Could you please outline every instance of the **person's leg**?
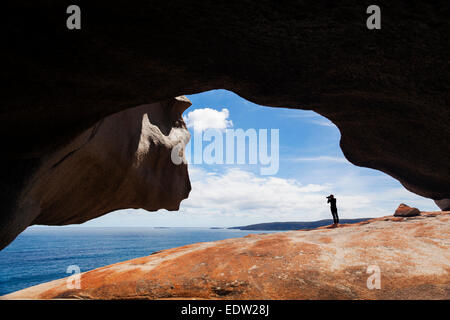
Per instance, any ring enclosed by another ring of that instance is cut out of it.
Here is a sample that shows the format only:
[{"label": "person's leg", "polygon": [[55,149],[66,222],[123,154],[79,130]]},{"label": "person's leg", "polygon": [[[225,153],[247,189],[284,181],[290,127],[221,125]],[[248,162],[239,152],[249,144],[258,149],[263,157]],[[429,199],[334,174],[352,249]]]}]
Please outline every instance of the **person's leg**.
[{"label": "person's leg", "polygon": [[334,224],[336,224],[337,223],[336,218],[335,212],[332,208],[331,211],[333,219]]},{"label": "person's leg", "polygon": [[338,224],[339,223],[339,219],[337,214],[337,210],[336,209],[332,209],[332,213],[334,222],[334,224]]}]

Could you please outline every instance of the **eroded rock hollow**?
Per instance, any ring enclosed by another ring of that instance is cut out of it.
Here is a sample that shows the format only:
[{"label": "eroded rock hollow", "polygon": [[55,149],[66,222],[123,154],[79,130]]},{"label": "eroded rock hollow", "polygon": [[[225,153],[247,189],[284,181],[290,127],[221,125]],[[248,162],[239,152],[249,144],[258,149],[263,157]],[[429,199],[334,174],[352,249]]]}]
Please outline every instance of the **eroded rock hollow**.
[{"label": "eroded rock hollow", "polygon": [[[190,135],[182,119],[182,112],[192,104],[183,96],[168,101],[135,107],[104,118],[93,126],[79,135],[67,145],[47,156],[42,158],[36,171],[24,186],[23,190],[18,198],[16,209],[7,213],[3,212],[2,224],[0,228],[0,246],[5,246],[28,226],[33,224],[54,225],[78,224],[115,210],[127,208],[143,208],[150,211],[161,209],[178,210],[180,202],[187,197],[191,189],[186,162],[183,151],[179,146],[185,146],[189,140]],[[181,155],[182,163],[175,165],[172,160],[172,151],[176,146]]]},{"label": "eroded rock hollow", "polygon": [[[94,156],[107,162],[90,167],[83,166],[88,159],[77,161],[76,153],[55,167],[61,179],[51,180],[48,170],[66,155],[61,150],[71,151],[81,146],[101,120],[110,115],[139,105],[164,101],[173,97],[218,88],[231,90],[256,103],[268,106],[314,110],[337,125],[341,133],[341,147],[348,160],[354,164],[380,170],[399,180],[408,190],[435,200],[450,199],[449,105],[450,75],[448,56],[450,2],[414,3],[407,1],[380,1],[376,4],[382,8],[382,30],[368,30],[365,25],[367,4],[354,0],[343,1],[333,4],[322,1],[285,1],[281,4],[265,1],[231,3],[222,1],[192,5],[191,1],[147,2],[132,7],[127,0],[82,2],[82,30],[68,30],[65,25],[67,3],[55,0],[44,2],[16,1],[4,5],[3,30],[7,33],[1,53],[3,86],[0,119],[0,138],[2,149],[0,192],[0,215],[1,247],[30,223],[60,224],[85,221],[114,208],[131,207],[158,208],[160,203],[176,209],[178,200],[186,195],[186,181],[170,181],[175,173],[157,166],[168,155],[160,149],[159,157],[150,157],[152,175],[169,183],[177,195],[149,202],[162,192],[156,182],[150,186],[143,183],[150,173],[142,169],[143,178],[136,177],[136,168],[98,153]],[[32,188],[36,175],[46,177],[49,188]],[[78,199],[54,195],[56,189],[81,195]],[[123,199],[114,199],[118,188],[133,190]],[[119,134],[117,139],[125,145],[138,144],[138,135],[126,143]],[[44,199],[45,210],[39,207],[32,195]],[[81,188],[86,182],[78,179],[86,174],[92,188]],[[122,126],[118,122],[113,132],[123,132]],[[168,116],[162,110],[161,118]]]}]

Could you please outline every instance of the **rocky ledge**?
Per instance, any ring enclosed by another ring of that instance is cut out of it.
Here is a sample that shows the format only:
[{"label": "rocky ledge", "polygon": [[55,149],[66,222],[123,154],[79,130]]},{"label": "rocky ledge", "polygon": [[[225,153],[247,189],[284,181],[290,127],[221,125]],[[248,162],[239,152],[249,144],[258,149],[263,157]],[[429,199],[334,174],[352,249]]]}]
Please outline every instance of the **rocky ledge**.
[{"label": "rocky ledge", "polygon": [[[450,299],[450,212],[422,212],[420,216],[410,217],[398,217],[390,216],[374,219],[351,225],[342,225],[338,228],[322,227],[317,229],[267,234],[251,235],[241,238],[194,244],[162,251],[148,256],[103,267],[81,274],[81,290],[67,289],[67,279],[61,279],[28,288],[2,297],[4,299],[306,299]],[[368,289],[368,282],[373,286],[373,280],[379,270],[379,288]]]}]

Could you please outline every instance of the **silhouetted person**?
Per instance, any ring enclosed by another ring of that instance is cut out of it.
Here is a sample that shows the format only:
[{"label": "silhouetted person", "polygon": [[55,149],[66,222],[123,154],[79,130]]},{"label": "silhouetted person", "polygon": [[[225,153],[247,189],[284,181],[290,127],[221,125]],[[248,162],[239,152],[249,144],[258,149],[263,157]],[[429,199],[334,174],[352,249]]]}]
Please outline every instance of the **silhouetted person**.
[{"label": "silhouetted person", "polygon": [[327,203],[330,203],[330,207],[333,218],[334,224],[335,225],[337,226],[339,224],[339,220],[337,208],[336,203],[336,198],[334,198],[334,195],[331,195],[326,198],[328,199]]}]

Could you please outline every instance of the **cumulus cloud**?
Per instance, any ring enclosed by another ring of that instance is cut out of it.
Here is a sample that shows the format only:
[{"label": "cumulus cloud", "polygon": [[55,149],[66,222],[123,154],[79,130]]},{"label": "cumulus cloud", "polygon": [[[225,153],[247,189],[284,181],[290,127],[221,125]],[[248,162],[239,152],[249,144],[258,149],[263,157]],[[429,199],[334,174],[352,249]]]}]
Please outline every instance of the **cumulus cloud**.
[{"label": "cumulus cloud", "polygon": [[146,225],[151,226],[182,226],[225,227],[277,221],[309,221],[325,219],[332,219],[325,197],[331,193],[337,195],[339,215],[341,219],[350,218],[373,217],[383,216],[392,214],[401,201],[421,209],[437,210],[430,199],[422,198],[409,192],[401,187],[394,187],[377,191],[375,187],[378,183],[386,184],[385,179],[392,179],[386,176],[365,176],[348,174],[336,179],[332,183],[310,184],[303,184],[297,179],[291,179],[269,176],[260,176],[250,171],[238,168],[233,168],[222,172],[214,171],[208,171],[198,166],[191,166],[189,170],[192,186],[192,190],[188,199],[182,200],[179,212],[171,212],[164,210],[151,213],[141,209],[135,210],[128,209],[115,212],[88,222],[89,225],[113,224],[136,226]]},{"label": "cumulus cloud", "polygon": [[[334,186],[330,184],[303,184],[295,179],[287,179],[276,177],[259,176],[249,171],[238,169],[230,169],[222,173],[211,174],[199,168],[191,169],[190,173],[193,187],[189,199],[182,201],[181,211],[187,214],[200,215],[226,215],[235,220],[238,216],[251,217],[260,221],[314,220],[330,218],[329,208],[326,203],[325,196],[329,194]],[[359,195],[342,195],[339,199],[340,208],[345,211],[355,211],[368,206],[372,202],[369,198]]]},{"label": "cumulus cloud", "polygon": [[214,129],[223,130],[232,127],[233,125],[232,121],[228,119],[229,117],[229,109],[224,108],[220,111],[214,109],[208,108],[201,109],[197,109],[190,112],[185,116],[183,118],[188,128],[193,128],[194,130],[203,131],[209,129]]}]

